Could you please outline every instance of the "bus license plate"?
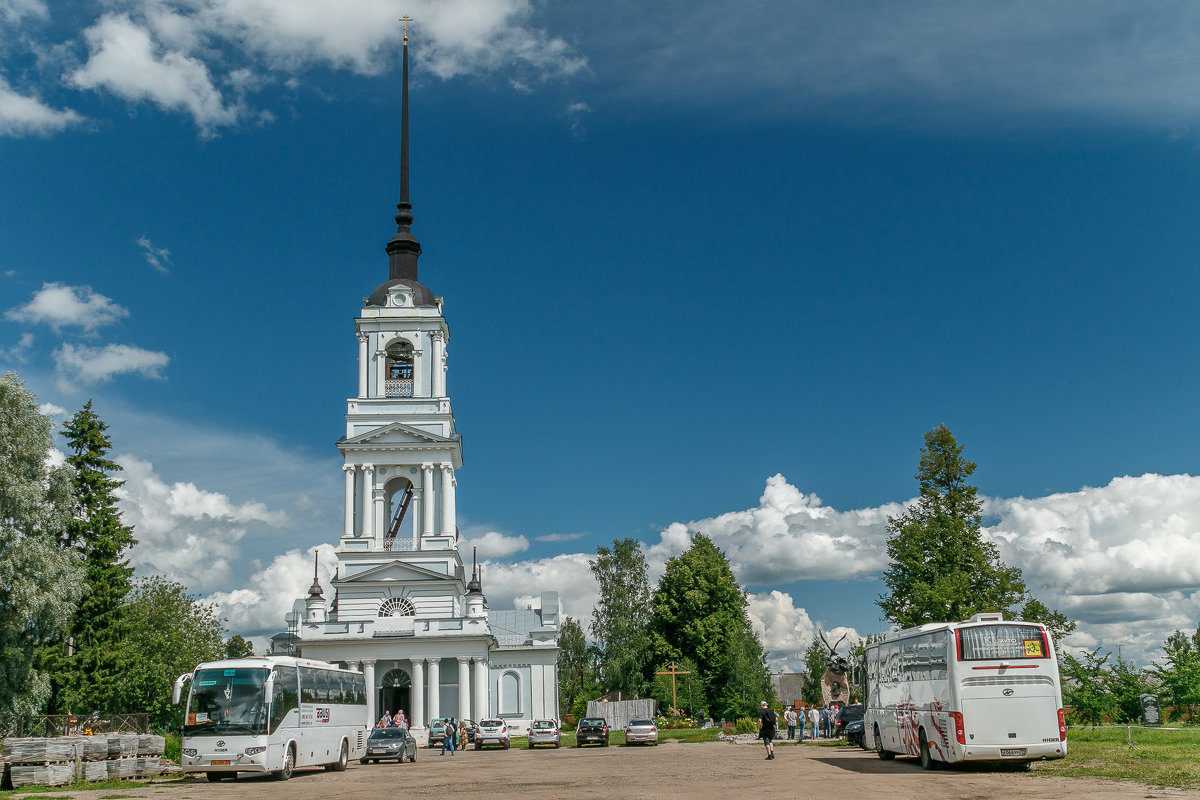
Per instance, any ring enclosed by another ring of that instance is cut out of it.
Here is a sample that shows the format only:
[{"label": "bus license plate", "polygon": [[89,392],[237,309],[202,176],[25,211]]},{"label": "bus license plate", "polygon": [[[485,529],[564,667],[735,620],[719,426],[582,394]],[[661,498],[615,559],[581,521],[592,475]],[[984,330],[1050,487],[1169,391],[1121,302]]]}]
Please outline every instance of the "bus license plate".
[{"label": "bus license plate", "polygon": [[1011,748],[1009,749],[1001,749],[1000,753],[1002,757],[1013,757],[1026,755],[1026,748]]},{"label": "bus license plate", "polygon": [[214,760],[210,761],[210,765],[217,766],[227,766],[231,764],[231,761],[227,759],[228,760]]}]

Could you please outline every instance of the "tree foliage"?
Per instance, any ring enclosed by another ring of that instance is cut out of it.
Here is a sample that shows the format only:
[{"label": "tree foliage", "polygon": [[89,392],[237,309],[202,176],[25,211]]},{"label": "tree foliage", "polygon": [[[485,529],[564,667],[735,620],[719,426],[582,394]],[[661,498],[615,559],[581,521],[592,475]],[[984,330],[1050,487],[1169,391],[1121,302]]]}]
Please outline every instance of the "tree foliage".
[{"label": "tree foliage", "polygon": [[650,619],[650,591],[646,561],[639,542],[631,537],[614,541],[612,548],[598,546],[596,558],[590,561],[589,566],[599,585],[599,600],[593,611],[592,634],[600,654],[599,679],[603,693],[618,691],[631,696],[643,696],[648,685],[649,647],[647,629]]},{"label": "tree foliage", "polygon": [[975,613],[1000,611],[1026,620],[1046,622],[1056,642],[1075,628],[1075,623],[1033,598],[1028,592],[1019,569],[1002,563],[996,545],[982,537],[982,505],[977,488],[968,481],[977,466],[962,456],[963,448],[945,425],[939,425],[925,434],[918,471],[919,496],[916,502],[899,515],[888,518],[887,550],[890,564],[882,576],[888,591],[876,600],[887,619],[903,629],[932,622],[967,620]]},{"label": "tree foliage", "polygon": [[1200,704],[1200,647],[1196,635],[1190,636],[1177,629],[1163,644],[1163,663],[1151,662],[1149,672],[1160,684],[1165,704],[1172,708],[1172,718],[1195,722]]},{"label": "tree foliage", "polygon": [[1099,646],[1091,651],[1084,651],[1080,659],[1069,653],[1061,657],[1060,668],[1063,679],[1063,703],[1071,708],[1071,721],[1089,725],[1099,725],[1113,714],[1115,703],[1110,684],[1110,670],[1107,664],[1110,654],[1101,655]]},{"label": "tree foliage", "polygon": [[559,643],[560,652],[558,669],[560,716],[572,715],[581,716],[584,711],[580,708],[581,702],[585,710],[587,699],[599,693],[594,658],[594,651],[588,646],[583,628],[575,618],[566,617],[560,630]]},{"label": "tree foliage", "polygon": [[699,686],[703,691],[705,704],[714,716],[732,719],[753,713],[761,700],[773,698],[763,647],[750,626],[745,596],[723,552],[705,535],[696,533],[687,552],[669,560],[652,598],[653,616],[650,628],[655,664],[660,668],[673,661],[691,660],[697,666]]},{"label": "tree foliage", "polygon": [[810,704],[823,705],[822,681],[830,663],[830,652],[820,640],[815,635],[804,655],[804,679],[801,697],[803,701]]},{"label": "tree foliage", "polygon": [[113,686],[112,706],[120,710],[149,712],[152,725],[178,727],[183,710],[170,704],[173,684],[177,676],[193,669],[199,663],[224,657],[223,626],[211,606],[201,602],[182,585],[158,576],[135,581],[124,610],[128,633],[116,655],[122,669]]},{"label": "tree foliage", "polygon": [[70,653],[50,653],[46,662],[54,667],[55,696],[51,704],[53,711],[90,710],[113,711],[109,691],[119,667],[114,658],[123,635],[122,614],[133,571],[124,557],[135,542],[132,528],[122,523],[115,492],[124,483],[110,476],[123,468],[107,457],[111,444],[105,423],[94,413],[90,399],[62,429],[69,451],[66,462],[73,472],[74,513],[61,538],[62,546],[79,553],[85,567],[84,592],[78,610],[69,627]]},{"label": "tree foliage", "polygon": [[0,377],[0,712],[33,713],[41,709],[50,693],[49,679],[36,663],[39,650],[61,640],[82,593],[82,571],[77,553],[58,548],[57,542],[71,518],[71,470],[67,468],[46,469],[51,447],[51,421],[38,411],[36,398],[13,372]]},{"label": "tree foliage", "polygon": [[253,644],[240,635],[236,634],[227,639],[224,645],[224,657],[228,659],[245,658],[254,656]]}]

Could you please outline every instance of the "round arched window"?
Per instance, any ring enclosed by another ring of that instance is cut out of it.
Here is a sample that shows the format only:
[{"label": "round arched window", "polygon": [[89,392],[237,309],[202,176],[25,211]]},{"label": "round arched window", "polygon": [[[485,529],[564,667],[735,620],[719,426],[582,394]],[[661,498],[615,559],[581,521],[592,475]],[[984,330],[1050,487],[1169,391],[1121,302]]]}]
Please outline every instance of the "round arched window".
[{"label": "round arched window", "polygon": [[411,342],[401,341],[389,345],[387,349],[387,373],[385,381],[385,393],[387,397],[412,397],[414,392],[414,352]]},{"label": "round arched window", "polygon": [[415,607],[409,599],[394,597],[386,599],[381,605],[378,614],[379,617],[394,617],[415,616]]}]

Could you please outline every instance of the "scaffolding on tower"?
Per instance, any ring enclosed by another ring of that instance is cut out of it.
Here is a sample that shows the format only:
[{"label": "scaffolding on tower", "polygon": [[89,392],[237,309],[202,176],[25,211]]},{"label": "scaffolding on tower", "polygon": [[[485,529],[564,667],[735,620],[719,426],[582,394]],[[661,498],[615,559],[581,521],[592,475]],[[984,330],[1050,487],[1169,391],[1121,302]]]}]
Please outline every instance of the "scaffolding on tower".
[{"label": "scaffolding on tower", "polygon": [[389,528],[384,544],[384,550],[391,550],[411,502],[413,495],[413,488],[410,486],[405,488],[400,504]]}]

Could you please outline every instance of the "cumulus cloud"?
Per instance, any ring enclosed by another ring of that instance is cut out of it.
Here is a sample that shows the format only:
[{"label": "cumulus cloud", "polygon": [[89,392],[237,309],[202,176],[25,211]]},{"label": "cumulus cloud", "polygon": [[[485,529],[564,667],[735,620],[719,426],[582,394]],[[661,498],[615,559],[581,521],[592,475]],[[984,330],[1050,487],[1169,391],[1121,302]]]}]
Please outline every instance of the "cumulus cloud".
[{"label": "cumulus cloud", "polygon": [[[231,566],[241,555],[240,543],[250,527],[281,527],[289,519],[283,511],[270,509],[261,502],[234,503],[224,494],[201,489],[189,482],[166,483],[157,473],[152,463],[124,453],[115,459],[123,468],[124,485],[116,491],[123,520],[134,527],[137,543],[130,553],[130,562],[139,574],[161,574],[199,591],[219,587],[231,579]],[[293,586],[288,596],[297,594]]]},{"label": "cumulus cloud", "polygon": [[89,286],[71,286],[54,282],[44,283],[27,304],[7,310],[4,317],[13,321],[48,325],[57,333],[68,327],[77,327],[89,333],[129,316],[127,309],[115,303],[109,298],[96,292]]},{"label": "cumulus cloud", "polygon": [[231,632],[257,637],[269,636],[286,628],[286,616],[292,609],[295,600],[300,598],[311,585],[314,568],[314,553],[317,554],[318,579],[327,602],[333,597],[332,580],[335,575],[337,562],[334,545],[326,543],[303,550],[295,549],[276,556],[267,566],[253,574],[243,588],[211,594],[204,599],[215,606],[220,616],[225,619]]},{"label": "cumulus cloud", "polygon": [[168,249],[155,246],[151,240],[146,236],[142,236],[137,241],[137,245],[142,249],[145,260],[154,270],[160,273],[165,274],[169,272],[167,265],[170,263],[170,253]]},{"label": "cumulus cloud", "polygon": [[60,406],[50,402],[46,402],[39,405],[39,413],[52,418],[65,418],[68,414],[67,410]]},{"label": "cumulus cloud", "polygon": [[127,374],[138,374],[145,378],[162,379],[161,371],[169,362],[169,357],[163,353],[121,344],[111,344],[96,348],[63,343],[54,353],[59,387],[66,392],[79,386],[105,382],[118,375]]},{"label": "cumulus cloud", "polygon": [[105,15],[84,33],[91,52],[87,62],[69,77],[74,86],[86,89],[103,88],[127,100],[135,102],[150,101],[167,110],[183,110],[190,114],[203,133],[210,134],[217,128],[233,124],[239,117],[238,107],[227,104],[215,85],[207,65],[201,60],[181,52],[164,49],[152,39],[149,31],[135,23],[127,15]]},{"label": "cumulus cloud", "polygon": [[482,586],[490,608],[523,608],[543,591],[559,591],[563,613],[577,619],[586,627],[590,624],[592,611],[598,596],[598,587],[588,567],[589,555],[574,553],[507,564],[486,561],[481,564]]},{"label": "cumulus cloud", "polygon": [[9,348],[5,349],[0,349],[0,359],[21,364],[26,362],[29,352],[32,347],[35,338],[32,333],[26,332],[21,335],[16,344]]},{"label": "cumulus cloud", "polygon": [[552,543],[572,541],[582,538],[586,534],[580,533],[554,533],[535,537],[535,541]]},{"label": "cumulus cloud", "polygon": [[0,76],[0,136],[18,137],[30,135],[44,135],[59,132],[72,125],[82,122],[84,117],[69,109],[56,109],[46,104],[36,97],[21,94],[14,89]]},{"label": "cumulus cloud", "polygon": [[494,531],[488,531],[477,534],[466,533],[460,537],[457,547],[464,554],[464,559],[469,561],[473,546],[477,547],[481,555],[485,555],[490,558],[501,559],[529,549],[529,541],[524,535],[510,536]]}]

